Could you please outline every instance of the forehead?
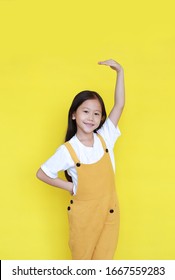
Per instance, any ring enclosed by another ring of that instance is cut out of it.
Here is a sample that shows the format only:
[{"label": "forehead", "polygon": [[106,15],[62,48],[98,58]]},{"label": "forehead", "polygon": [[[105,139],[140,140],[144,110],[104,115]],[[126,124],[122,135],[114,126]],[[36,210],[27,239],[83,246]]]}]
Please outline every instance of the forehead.
[{"label": "forehead", "polygon": [[92,110],[95,110],[102,111],[101,105],[99,101],[100,100],[94,99],[90,99],[85,101],[78,107],[84,108],[88,108]]}]

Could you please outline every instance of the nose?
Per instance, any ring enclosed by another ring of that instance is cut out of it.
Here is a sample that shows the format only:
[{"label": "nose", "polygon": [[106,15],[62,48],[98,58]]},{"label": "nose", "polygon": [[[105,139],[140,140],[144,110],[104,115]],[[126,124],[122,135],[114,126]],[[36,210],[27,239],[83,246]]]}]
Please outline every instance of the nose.
[{"label": "nose", "polygon": [[93,113],[90,113],[88,116],[88,120],[93,121]]}]

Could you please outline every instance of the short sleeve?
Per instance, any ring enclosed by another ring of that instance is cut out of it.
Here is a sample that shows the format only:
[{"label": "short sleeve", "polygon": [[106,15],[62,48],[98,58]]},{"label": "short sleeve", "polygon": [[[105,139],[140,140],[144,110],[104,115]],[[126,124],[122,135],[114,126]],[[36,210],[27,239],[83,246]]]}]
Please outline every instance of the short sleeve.
[{"label": "short sleeve", "polygon": [[115,143],[120,135],[121,135],[121,133],[118,126],[116,128],[110,119],[108,117],[107,119],[103,125],[97,132],[103,137],[106,142],[110,147],[112,150],[114,147]]},{"label": "short sleeve", "polygon": [[74,163],[68,151],[64,145],[61,145],[51,157],[45,162],[41,165],[41,168],[46,175],[54,179],[58,177],[58,173],[59,171],[63,171],[68,169],[74,165]]}]

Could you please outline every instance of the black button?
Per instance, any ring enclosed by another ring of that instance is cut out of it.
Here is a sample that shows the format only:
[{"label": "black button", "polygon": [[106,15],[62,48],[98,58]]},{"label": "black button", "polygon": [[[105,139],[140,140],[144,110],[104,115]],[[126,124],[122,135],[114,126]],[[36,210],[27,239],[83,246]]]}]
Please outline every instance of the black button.
[{"label": "black button", "polygon": [[107,147],[105,151],[108,153],[108,150]]},{"label": "black button", "polygon": [[112,213],[115,211],[112,209],[111,208],[109,212]]},{"label": "black button", "polygon": [[81,167],[79,166],[82,164],[78,163],[76,165],[77,167]]},{"label": "black button", "polygon": [[71,209],[70,205],[69,207],[68,205],[67,210],[70,211]]},{"label": "black button", "polygon": [[70,200],[70,203],[73,204],[73,200]]}]

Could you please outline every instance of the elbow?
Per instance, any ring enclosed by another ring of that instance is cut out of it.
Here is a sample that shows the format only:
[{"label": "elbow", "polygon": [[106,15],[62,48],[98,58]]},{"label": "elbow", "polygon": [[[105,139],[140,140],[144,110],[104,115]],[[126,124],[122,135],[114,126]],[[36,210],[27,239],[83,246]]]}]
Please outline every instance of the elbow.
[{"label": "elbow", "polygon": [[49,177],[45,174],[41,168],[40,167],[36,174],[36,177],[40,180],[46,183],[49,183],[52,179],[53,181],[53,179]]},{"label": "elbow", "polygon": [[122,111],[123,111],[123,110],[125,106],[125,100],[123,97],[123,99],[115,103],[115,105],[114,105],[117,110]]},{"label": "elbow", "polygon": [[124,97],[120,105],[120,106],[123,111],[125,104],[125,99]]},{"label": "elbow", "polygon": [[37,171],[36,176],[36,178],[40,180],[42,180],[42,172],[41,168]]},{"label": "elbow", "polygon": [[121,102],[120,107],[122,112],[125,106],[125,99]]},{"label": "elbow", "polygon": [[126,102],[122,102],[119,106],[120,110],[122,111],[124,109],[125,103]]},{"label": "elbow", "polygon": [[123,100],[123,102],[117,105],[118,110],[121,112],[122,112],[125,106],[125,102]]}]

